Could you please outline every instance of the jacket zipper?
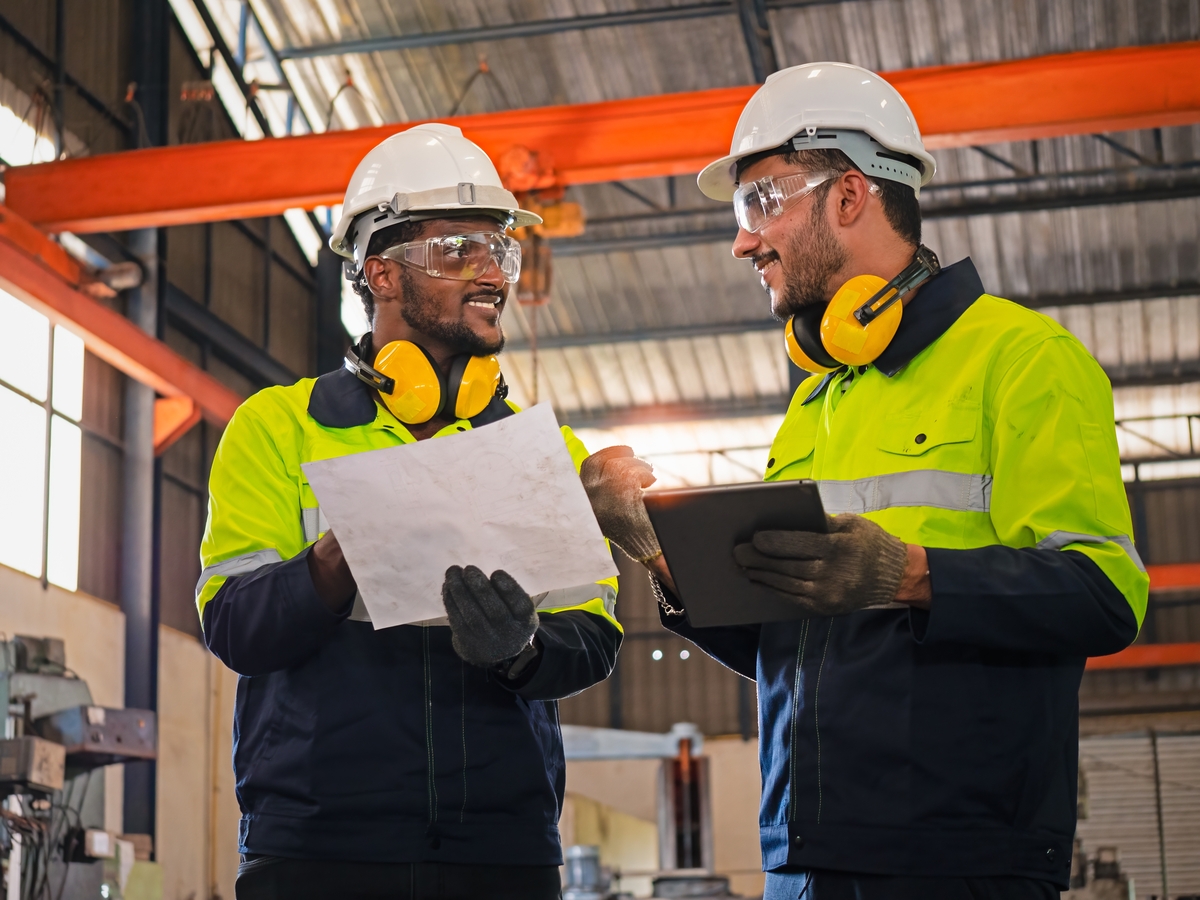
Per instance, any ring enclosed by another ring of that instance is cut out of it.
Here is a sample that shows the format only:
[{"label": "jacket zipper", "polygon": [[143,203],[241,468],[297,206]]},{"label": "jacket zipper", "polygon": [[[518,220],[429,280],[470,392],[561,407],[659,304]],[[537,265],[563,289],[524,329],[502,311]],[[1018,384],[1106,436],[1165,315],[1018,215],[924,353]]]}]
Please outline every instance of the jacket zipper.
[{"label": "jacket zipper", "polygon": [[811,621],[807,619],[803,621],[801,638],[797,653],[792,702],[791,721],[791,735],[789,751],[789,804],[788,821],[795,821],[797,805],[796,797],[798,717],[801,685],[801,676],[806,643],[810,627]]},{"label": "jacket zipper", "polygon": [[427,788],[430,829],[437,821],[437,802],[435,776],[435,760],[433,740],[433,712],[431,662],[429,648],[429,628],[422,628],[424,676],[425,731],[427,750]]},{"label": "jacket zipper", "polygon": [[817,776],[818,800],[816,822],[820,824],[823,804],[821,744],[819,730],[819,690],[824,664],[826,658],[835,619],[830,617],[824,648],[818,670],[814,693],[814,730],[816,739],[817,761]]}]

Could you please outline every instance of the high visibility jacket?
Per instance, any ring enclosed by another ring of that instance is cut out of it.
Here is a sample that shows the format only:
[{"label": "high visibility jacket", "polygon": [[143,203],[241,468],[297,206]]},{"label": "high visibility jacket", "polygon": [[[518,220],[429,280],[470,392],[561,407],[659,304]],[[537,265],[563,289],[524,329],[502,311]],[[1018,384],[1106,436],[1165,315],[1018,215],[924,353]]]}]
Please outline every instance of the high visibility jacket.
[{"label": "high visibility jacket", "polygon": [[[516,682],[459,660],[445,625],[403,626],[375,631],[359,599],[346,615],[331,614],[316,595],[307,566],[308,549],[326,527],[301,463],[414,442],[414,438],[350,372],[341,371],[262,391],[245,402],[232,417],[215,454],[197,600],[207,647],[239,675],[235,712],[233,760],[241,818],[240,852],[286,857],[391,862],[438,862],[525,865],[562,864],[557,822],[563,797],[565,767],[556,701],[602,680],[611,672],[623,633],[614,615],[616,579],[543,597],[539,606],[541,656]],[[497,399],[478,417],[445,427],[435,437],[465,431],[510,414],[516,409]],[[566,427],[562,434],[578,467],[587,451]]]},{"label": "high visibility jacket", "polygon": [[1087,349],[1052,319],[986,293],[970,260],[963,260],[924,286],[907,308],[894,341],[874,365],[809,379],[799,387],[770,451],[766,480],[815,479],[828,513],[862,514],[904,541],[927,548],[933,597],[929,612],[898,605],[843,616],[737,628],[694,629],[682,617],[663,615],[663,623],[758,684],[763,788],[760,827],[765,869],[810,868],[897,875],[1030,877],[1067,887],[1075,823],[1078,750],[1078,689],[1086,657],[1119,651],[1135,638],[1147,603],[1148,578],[1133,546],[1130,515],[1121,479],[1110,383]]}]

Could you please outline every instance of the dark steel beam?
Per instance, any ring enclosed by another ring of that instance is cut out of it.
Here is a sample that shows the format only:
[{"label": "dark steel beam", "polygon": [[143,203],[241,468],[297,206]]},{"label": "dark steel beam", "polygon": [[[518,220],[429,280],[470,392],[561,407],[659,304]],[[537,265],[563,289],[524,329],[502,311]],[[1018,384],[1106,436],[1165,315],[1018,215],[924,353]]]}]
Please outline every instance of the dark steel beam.
[{"label": "dark steel beam", "polygon": [[245,81],[242,66],[226,43],[207,6],[208,0],[197,0],[195,6],[217,50],[224,60],[250,110],[264,135],[271,136],[272,132],[269,122],[264,113],[252,96],[249,86]]},{"label": "dark steel beam", "polygon": [[[1001,214],[1185,199],[1200,196],[1200,160],[1181,164],[1147,166],[1042,176],[1029,176],[935,185],[923,189],[922,219],[930,220]],[[589,220],[591,227],[676,220],[725,218],[729,224],[639,235],[624,234],[608,237],[591,233],[588,237],[551,242],[555,256],[561,257],[651,249],[694,244],[732,242],[737,230],[729,207],[705,206],[684,209],[639,212],[624,216],[610,216]],[[971,192],[997,188],[1012,188],[1013,194],[1001,196],[970,197]]]},{"label": "dark steel beam", "polygon": [[300,377],[260,347],[173,284],[168,284],[164,307],[168,323],[194,340],[206,343],[215,356],[260,387],[293,384]]},{"label": "dark steel beam", "polygon": [[[108,107],[106,103],[95,95],[73,76],[64,70],[62,74],[63,81],[83,100],[110,123],[127,135],[132,127],[125,119]],[[56,63],[4,16],[0,14],[0,31],[6,33],[24,50],[36,59],[41,66],[53,72],[56,68]]]},{"label": "dark steel beam", "polygon": [[736,234],[736,226],[670,232],[662,232],[646,235],[623,235],[612,237],[590,237],[550,241],[554,257],[559,258],[665,248],[678,246],[723,243],[731,244]]},{"label": "dark steel beam", "polygon": [[656,424],[668,422],[706,420],[726,418],[742,418],[750,416],[778,414],[786,411],[790,397],[782,394],[777,396],[754,399],[731,399],[649,406],[640,406],[601,410],[558,412],[559,423],[576,428],[597,428],[601,429],[642,424]]},{"label": "dark steel beam", "polygon": [[[207,345],[214,355],[253,383],[261,387],[279,384],[293,384],[299,376],[184,291],[173,284],[167,283],[163,304],[167,324],[179,330],[191,339]],[[129,249],[108,234],[90,234],[82,237],[98,254],[110,260],[130,261],[135,259]]]},{"label": "dark steel beam", "polygon": [[736,0],[740,22],[752,69],[755,83],[762,84],[770,74],[778,70],[778,66],[770,27],[770,23],[765,0]]},{"label": "dark steel beam", "polygon": [[[653,406],[639,406],[599,410],[559,412],[559,421],[574,428],[610,428],[630,425],[745,417],[784,413],[791,398],[787,393],[774,396],[745,399],[736,398]],[[1162,362],[1135,366],[1104,367],[1114,388],[1140,387],[1200,381],[1200,359]]]},{"label": "dark steel beam", "polygon": [[423,48],[475,42],[525,38],[571,31],[599,28],[649,24],[734,14],[738,10],[727,0],[718,2],[701,2],[669,7],[546,19],[517,23],[483,26],[436,32],[392,35],[302,47],[278,48],[276,52],[281,60],[310,58],[355,53],[366,53]]},{"label": "dark steel beam", "polygon": [[[781,327],[781,323],[769,318],[673,326],[603,333],[538,335],[538,351],[570,347],[590,346],[645,341],[661,341],[774,330]],[[1084,292],[1065,294],[1046,294],[1010,297],[1012,301],[1032,309],[1086,305],[1200,295],[1200,280],[1171,285],[1149,286],[1112,291]],[[506,344],[508,351],[530,350],[528,342],[519,340]]]}]

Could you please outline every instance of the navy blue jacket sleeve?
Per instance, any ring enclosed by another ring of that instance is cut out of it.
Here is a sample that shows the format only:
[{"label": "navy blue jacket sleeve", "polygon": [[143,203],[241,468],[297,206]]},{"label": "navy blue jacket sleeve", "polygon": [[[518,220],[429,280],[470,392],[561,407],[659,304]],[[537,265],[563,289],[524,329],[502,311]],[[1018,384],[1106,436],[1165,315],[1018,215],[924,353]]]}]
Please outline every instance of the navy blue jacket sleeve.
[{"label": "navy blue jacket sleeve", "polygon": [[921,643],[970,645],[1006,651],[1078,657],[1112,654],[1131,644],[1139,628],[1128,600],[1092,560],[1079,552],[1028,548],[1018,549],[996,545],[967,550],[927,549],[933,599],[929,611],[913,610],[910,617],[914,636]]},{"label": "navy blue jacket sleeve", "polygon": [[308,567],[307,559],[310,547],[291,559],[262,566],[253,572],[228,578],[204,608],[203,629],[206,646],[228,667],[241,675],[254,676],[285,669],[305,661],[317,651],[349,613],[351,605],[341,615],[330,612],[317,595]]},{"label": "navy blue jacket sleeve", "polygon": [[[760,625],[748,625],[700,628],[693,627],[688,620],[686,614],[672,615],[659,606],[660,621],[664,628],[690,641],[708,655],[735,672],[751,680],[756,680]],[[679,608],[683,605],[665,586],[659,585],[673,608]]]},{"label": "navy blue jacket sleeve", "polygon": [[558,700],[578,693],[606,679],[612,672],[622,640],[622,632],[608,619],[581,609],[570,609],[559,612],[541,614],[535,638],[541,652],[530,667],[531,671],[508,683],[503,676],[497,676],[497,680],[527,700]]}]

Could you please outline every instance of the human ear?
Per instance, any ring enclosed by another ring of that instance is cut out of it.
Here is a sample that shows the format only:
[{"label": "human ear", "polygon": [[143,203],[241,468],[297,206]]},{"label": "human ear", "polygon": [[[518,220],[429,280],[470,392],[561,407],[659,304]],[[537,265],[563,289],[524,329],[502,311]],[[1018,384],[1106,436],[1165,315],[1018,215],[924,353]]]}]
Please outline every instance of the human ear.
[{"label": "human ear", "polygon": [[373,294],[382,299],[394,299],[398,293],[398,286],[394,277],[393,267],[388,265],[382,258],[374,256],[368,258],[364,263],[364,276],[368,286]]},{"label": "human ear", "polygon": [[852,169],[842,174],[837,180],[833,189],[837,193],[836,212],[838,224],[844,227],[852,225],[863,213],[866,208],[872,185],[862,173]]}]

